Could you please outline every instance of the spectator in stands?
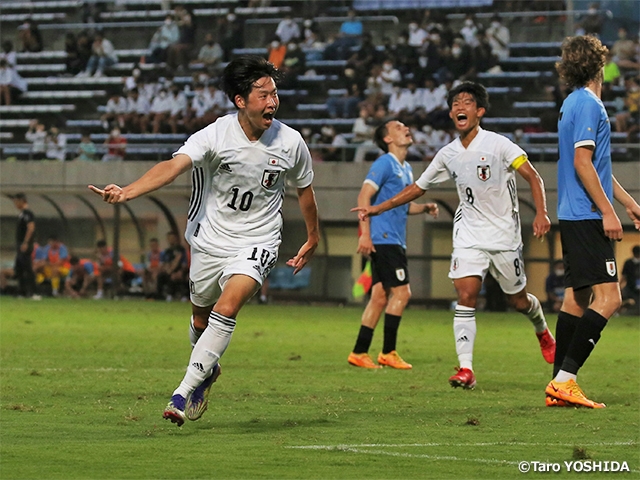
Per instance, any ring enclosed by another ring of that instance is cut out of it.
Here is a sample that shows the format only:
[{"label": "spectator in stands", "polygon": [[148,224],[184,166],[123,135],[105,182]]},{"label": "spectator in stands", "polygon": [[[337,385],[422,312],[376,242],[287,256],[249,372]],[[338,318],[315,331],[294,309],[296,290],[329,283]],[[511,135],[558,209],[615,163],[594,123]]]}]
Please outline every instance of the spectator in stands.
[{"label": "spectator in stands", "polygon": [[450,50],[446,48],[443,52],[444,58],[444,63],[446,68],[453,78],[462,81],[464,81],[474,76],[475,71],[473,57],[473,52],[471,48],[460,35],[454,39],[454,42]]},{"label": "spectator in stands", "polygon": [[237,48],[242,48],[244,45],[244,40],[243,24],[234,13],[230,13],[225,17],[220,17],[218,23],[219,42],[225,54],[225,61],[229,61],[231,59],[232,51]]},{"label": "spectator in stands", "polygon": [[322,161],[339,161],[346,160],[343,150],[348,144],[348,142],[342,134],[337,133],[334,126],[329,124],[324,124],[321,129],[319,137],[316,142],[325,146],[321,150]]},{"label": "spectator in stands", "polygon": [[413,122],[416,111],[419,107],[422,97],[422,92],[417,87],[416,80],[411,79],[406,82],[406,88],[401,89],[400,96],[394,104],[393,108],[390,100],[388,107],[389,113],[397,117],[402,123],[409,124]]},{"label": "spectator in stands", "polygon": [[355,152],[354,159],[354,163],[359,163],[364,161],[367,152],[372,151],[377,151],[373,140],[375,129],[370,111],[366,106],[362,106],[358,117],[355,121],[352,129],[353,137],[351,143],[359,145]]},{"label": "spectator in stands", "polygon": [[402,76],[405,76],[410,73],[414,73],[417,69],[418,63],[418,56],[415,48],[411,47],[408,43],[409,35],[407,31],[402,31],[398,37],[395,45],[393,45],[388,53],[395,61],[396,65]]},{"label": "spectator in stands", "polygon": [[623,26],[618,29],[618,37],[611,50],[614,60],[621,70],[636,70],[640,69],[640,59],[638,59],[638,44],[637,39],[629,38],[627,28]]},{"label": "spectator in stands", "polygon": [[301,43],[302,41],[303,46],[311,48],[317,42],[322,42],[323,40],[322,36],[320,31],[318,22],[312,17],[307,17],[303,22],[303,29]]},{"label": "spectator in stands", "polygon": [[196,83],[194,86],[194,94],[185,121],[185,126],[188,132],[194,132],[209,124],[204,118],[206,113],[209,108],[209,102],[205,93],[205,86],[201,83]]},{"label": "spectator in stands", "polygon": [[172,84],[169,97],[171,98],[172,104],[169,118],[167,122],[173,134],[177,134],[178,130],[178,122],[184,119],[187,113],[188,103],[186,96],[178,85]]},{"label": "spectator in stands", "polygon": [[76,256],[72,256],[69,261],[70,267],[69,273],[65,280],[65,294],[71,298],[75,299],[85,297],[88,289],[92,284],[96,282],[96,272],[99,266],[89,259],[81,259]]},{"label": "spectator in stands", "polygon": [[59,294],[61,280],[67,276],[70,268],[69,259],[69,255],[67,247],[60,241],[56,234],[48,236],[47,244],[39,248],[37,251],[33,266],[36,274],[36,283],[41,284],[45,281],[49,281],[51,285],[51,290],[52,296],[57,297]]},{"label": "spectator in stands", "polygon": [[10,68],[15,68],[17,63],[17,55],[13,48],[13,44],[10,40],[2,41],[2,52],[0,52],[0,59],[6,60],[7,64]]},{"label": "spectator in stands", "polygon": [[639,129],[640,98],[640,86],[637,79],[631,76],[625,80],[626,93],[624,101],[625,110],[616,114],[616,131],[627,133],[630,141]]},{"label": "spectator in stands", "polygon": [[52,160],[65,161],[66,157],[66,153],[67,139],[65,134],[60,132],[58,128],[53,125],[49,130],[46,139],[46,160]]},{"label": "spectator in stands", "polygon": [[215,42],[213,34],[207,33],[205,37],[205,44],[200,49],[197,58],[193,63],[199,63],[203,64],[206,71],[213,76],[217,76],[220,74],[222,67],[222,61],[224,57],[224,53],[222,48],[219,43]]},{"label": "spectator in stands", "polygon": [[97,160],[97,153],[95,144],[91,140],[90,133],[83,133],[81,139],[80,143],[78,146],[77,152],[78,156],[74,160],[87,161],[93,161]]},{"label": "spectator in stands", "polygon": [[124,136],[122,136],[119,128],[114,128],[103,144],[107,147],[107,152],[102,156],[102,161],[119,161],[123,160],[125,156],[127,140]]},{"label": "spectator in stands", "polygon": [[287,46],[276,36],[274,36],[271,41],[268,47],[268,61],[274,65],[278,70],[283,64],[287,49]]},{"label": "spectator in stands", "polygon": [[118,60],[114,47],[110,40],[104,37],[103,32],[97,32],[92,45],[92,54],[88,61],[86,69],[77,76],[86,77],[93,75],[95,77],[103,77],[106,69],[115,64]]},{"label": "spectator in stands", "polygon": [[467,13],[464,22],[463,26],[460,31],[460,34],[466,43],[472,48],[477,47],[477,40],[476,33],[483,27],[477,21],[475,17],[472,13]]},{"label": "spectator in stands", "polygon": [[353,80],[353,73],[350,77],[348,74],[346,80],[349,80],[348,87],[344,89],[344,94],[337,96],[330,96],[327,100],[327,108],[330,118],[352,118],[356,116],[357,109],[357,105],[364,99],[358,83]]},{"label": "spectator in stands", "polygon": [[356,16],[356,11],[350,7],[347,14],[347,19],[341,25],[338,35],[325,51],[325,55],[327,59],[348,59],[351,55],[351,49],[357,46],[363,34],[363,24]]},{"label": "spectator in stands", "polygon": [[13,104],[12,100],[11,89],[12,71],[6,59],[0,59],[0,104],[9,105]]},{"label": "spectator in stands", "polygon": [[493,54],[501,61],[509,58],[510,52],[509,48],[510,40],[510,34],[509,30],[501,21],[500,16],[497,14],[492,17],[490,26],[486,31],[486,35],[489,41]]},{"label": "spectator in stands", "polygon": [[423,47],[418,58],[418,63],[417,70],[413,71],[415,77],[416,77],[418,84],[422,84],[425,78],[431,76],[440,76],[443,67],[442,52],[442,42],[439,30],[433,29],[429,34],[428,40]]},{"label": "spectator in stands", "polygon": [[[159,133],[163,125],[169,118],[173,107],[173,103],[172,99],[169,95],[167,89],[162,87],[152,101],[149,113],[148,120],[152,125],[152,133],[156,134]],[[146,120],[143,126],[143,131],[147,132],[146,124]]]},{"label": "spectator in stands", "polygon": [[280,38],[280,39],[283,44],[287,44],[293,41],[299,42],[301,38],[301,34],[300,29],[298,25],[293,19],[291,13],[286,13],[283,19],[279,22],[275,32],[275,35]]},{"label": "spectator in stands", "polygon": [[592,2],[589,6],[587,13],[579,20],[576,35],[592,35],[598,37],[600,37],[605,20],[605,16],[600,11],[600,6],[598,2]]},{"label": "spectator in stands", "polygon": [[66,73],[72,75],[76,75],[86,68],[86,62],[84,65],[80,57],[78,47],[78,42],[74,33],[72,32],[67,32],[65,36],[65,45],[64,49],[66,54],[65,62],[66,68]]},{"label": "spectator in stands", "polygon": [[26,140],[32,144],[30,158],[34,160],[42,160],[46,158],[46,142],[47,134],[45,125],[36,119],[30,120],[28,129],[25,135]]},{"label": "spectator in stands", "polygon": [[196,26],[192,15],[183,5],[177,5],[174,10],[174,16],[179,29],[179,40],[168,48],[167,62],[169,69],[182,73],[186,71],[189,63],[192,51],[195,45]]},{"label": "spectator in stands", "polygon": [[545,307],[551,312],[558,313],[562,305],[564,299],[565,289],[564,277],[565,273],[563,261],[561,260],[556,260],[553,265],[553,270],[547,277],[545,283],[545,288],[547,299]]},{"label": "spectator in stands", "polygon": [[99,240],[96,244],[96,250],[98,270],[96,273],[97,287],[97,292],[93,299],[102,299],[104,296],[104,288],[112,282],[115,267],[117,268],[121,285],[128,285],[136,275],[134,266],[122,255],[114,268],[114,255],[112,248],[108,246],[106,240]]},{"label": "spectator in stands", "polygon": [[279,84],[281,89],[294,89],[298,87],[298,82],[297,77],[304,74],[306,70],[306,58],[305,54],[301,49],[296,41],[289,41],[286,52],[280,71],[282,72],[283,77]]},{"label": "spectator in stands", "polygon": [[408,45],[413,48],[416,52],[422,49],[423,46],[428,39],[428,35],[427,31],[420,27],[417,21],[411,21],[408,26]]},{"label": "spectator in stands", "polygon": [[78,66],[79,72],[85,71],[92,53],[92,48],[93,42],[91,37],[85,29],[78,33],[76,44],[77,42],[78,61],[79,59]]},{"label": "spectator in stands", "polygon": [[125,124],[125,117],[128,107],[128,100],[120,93],[116,93],[110,97],[106,105],[105,113],[100,118],[104,130],[107,131],[112,127],[112,123],[120,128],[124,128]]},{"label": "spectator in stands", "polygon": [[159,242],[157,238],[151,238],[149,241],[149,250],[145,256],[143,279],[143,290],[146,298],[155,298],[157,294],[157,279],[162,267],[162,251]]},{"label": "spectator in stands", "polygon": [[185,248],[181,245],[179,235],[175,232],[168,232],[167,237],[168,246],[163,252],[161,258],[162,259],[159,272],[157,276],[157,294],[159,298],[163,298],[167,301],[172,301],[174,297],[181,297],[186,295],[186,284],[187,278],[186,274],[187,258],[187,253]]},{"label": "spectator in stands", "polygon": [[610,87],[614,84],[618,83],[621,77],[621,73],[618,65],[614,62],[613,57],[613,53],[609,50],[606,55],[606,62],[603,68],[603,93],[602,97],[603,101],[609,100],[605,94],[605,90],[604,86],[608,85],[607,91],[608,89],[610,92]]},{"label": "spectator in stands", "polygon": [[477,39],[477,46],[473,48],[474,74],[488,71],[497,65],[497,57],[493,54],[491,45],[487,36],[484,30],[478,30],[476,35]]},{"label": "spectator in stands", "polygon": [[387,98],[393,93],[395,84],[399,84],[402,80],[402,77],[398,69],[395,68],[392,58],[388,58],[383,61],[381,70],[378,79],[378,83],[380,86],[381,93]]},{"label": "spectator in stands", "polygon": [[387,108],[391,115],[395,117],[399,117],[401,112],[407,107],[403,103],[403,97],[402,99],[403,90],[397,82],[393,87],[393,92],[390,96],[388,100]]},{"label": "spectator in stands", "polygon": [[362,43],[359,49],[354,53],[349,56],[346,67],[354,70],[356,78],[359,79],[366,78],[378,56],[375,45],[373,43],[371,33],[365,33],[362,37]]},{"label": "spectator in stands", "polygon": [[145,57],[145,63],[159,63],[167,61],[167,52],[170,46],[176,44],[180,38],[180,32],[178,24],[174,20],[174,16],[170,14],[165,17],[163,24],[154,33],[148,47],[150,54]]},{"label": "spectator in stands", "polygon": [[36,23],[31,20],[26,20],[23,24],[18,27],[18,37],[21,43],[21,52],[39,52],[43,50],[43,43],[41,34]]},{"label": "spectator in stands", "polygon": [[150,104],[146,97],[140,95],[138,88],[135,87],[129,90],[128,94],[126,111],[124,117],[124,124],[127,132],[143,133],[142,125],[150,110]]},{"label": "spectator in stands", "polygon": [[640,309],[640,245],[635,245],[632,249],[632,257],[625,261],[621,274],[621,279],[622,307],[628,311],[633,311],[637,313]]}]

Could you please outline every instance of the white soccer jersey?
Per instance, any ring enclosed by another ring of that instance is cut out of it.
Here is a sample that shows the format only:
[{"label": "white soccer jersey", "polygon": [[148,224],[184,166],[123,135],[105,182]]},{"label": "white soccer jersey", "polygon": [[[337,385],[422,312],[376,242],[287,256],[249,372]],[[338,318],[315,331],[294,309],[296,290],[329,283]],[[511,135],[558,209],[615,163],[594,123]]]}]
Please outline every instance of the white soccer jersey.
[{"label": "white soccer jersey", "polygon": [[453,230],[453,248],[477,248],[490,251],[516,250],[522,244],[521,231],[516,184],[515,171],[526,159],[526,153],[518,146],[505,137],[495,133],[481,129],[466,150],[458,137],[438,152],[429,166],[415,183],[424,190],[453,177],[456,184],[460,202],[454,217]]},{"label": "white soccer jersey", "polygon": [[192,135],[175,154],[186,154],[192,159],[192,188],[185,239],[194,249],[218,255],[236,252],[240,249],[260,244],[274,245],[277,249],[281,241],[282,211],[286,179],[288,184],[297,188],[309,187],[313,179],[312,161],[308,148],[298,132],[275,119],[257,142],[250,141],[242,129],[236,113],[218,118],[215,122]]}]

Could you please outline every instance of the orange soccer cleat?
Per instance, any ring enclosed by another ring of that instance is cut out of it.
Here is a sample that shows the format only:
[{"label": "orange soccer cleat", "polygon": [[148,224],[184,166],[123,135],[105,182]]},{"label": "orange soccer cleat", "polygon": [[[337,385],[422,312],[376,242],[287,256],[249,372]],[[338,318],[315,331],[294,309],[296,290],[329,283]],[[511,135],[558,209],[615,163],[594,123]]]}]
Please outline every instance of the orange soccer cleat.
[{"label": "orange soccer cleat", "polygon": [[382,367],[374,363],[370,356],[366,353],[357,354],[353,352],[349,354],[348,363],[357,367],[371,369],[378,369]]},{"label": "orange soccer cleat", "polygon": [[598,409],[607,407],[604,403],[600,403],[589,400],[579,386],[573,379],[566,382],[557,382],[553,379],[547,386],[545,390],[546,396],[567,402],[576,406],[582,406],[590,408]]},{"label": "orange soccer cleat", "polygon": [[386,354],[380,353],[377,358],[378,364],[388,366],[397,369],[412,369],[412,365],[404,361],[395,350],[394,350]]}]

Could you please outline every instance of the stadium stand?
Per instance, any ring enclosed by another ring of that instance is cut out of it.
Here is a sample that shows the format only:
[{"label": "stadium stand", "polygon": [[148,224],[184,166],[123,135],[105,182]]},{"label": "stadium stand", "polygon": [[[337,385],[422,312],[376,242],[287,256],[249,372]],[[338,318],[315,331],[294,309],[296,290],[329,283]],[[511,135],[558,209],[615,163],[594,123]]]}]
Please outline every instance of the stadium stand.
[{"label": "stadium stand", "polygon": [[[0,107],[0,126],[3,158],[9,154],[22,159],[25,146],[11,150],[7,141],[22,142],[30,119],[36,117],[48,125],[58,125],[64,129],[71,151],[79,141],[81,132],[90,131],[95,142],[101,142],[106,134],[100,115],[104,112],[107,99],[136,83],[131,74],[135,68],[153,89],[178,85],[189,103],[194,96],[195,83],[216,81],[203,70],[203,65],[193,62],[186,71],[169,71],[165,62],[145,63],[150,38],[167,14],[173,13],[164,0],[118,0],[102,3],[105,7],[98,11],[91,25],[83,21],[83,9],[90,4],[80,0],[61,1],[23,1],[3,2],[0,19],[3,23],[2,39],[15,39],[14,29],[27,20],[36,21],[43,36],[45,49],[39,52],[16,52],[16,71],[26,79],[29,88],[14,104]],[[550,97],[549,89],[557,83],[552,64],[557,61],[564,32],[563,21],[564,11],[537,11],[515,12],[500,11],[502,5],[490,0],[356,0],[350,4],[357,10],[365,32],[372,33],[379,64],[385,55],[394,56],[395,40],[425,8],[436,12],[434,24],[438,29],[443,18],[449,19],[454,35],[460,29],[466,12],[474,11],[476,20],[486,26],[496,10],[508,25],[514,25],[509,55],[487,71],[477,71],[471,77],[485,84],[491,96],[492,107],[483,122],[486,126],[510,135],[522,129],[521,142],[540,144],[555,142],[554,132],[548,130],[558,102]],[[278,92],[282,99],[279,117],[296,128],[308,130],[316,136],[323,125],[331,125],[349,141],[357,114],[348,118],[331,118],[327,100],[348,95],[352,58],[331,58],[328,47],[346,19],[347,5],[338,2],[322,8],[312,2],[276,2],[267,6],[250,6],[238,0],[182,0],[195,17],[198,35],[192,54],[193,59],[206,31],[213,23],[225,48],[225,62],[237,55],[250,53],[267,56],[269,42],[277,25],[287,13],[302,27],[306,18],[313,17],[319,36],[315,42],[300,45],[306,60],[303,74],[297,75]],[[60,42],[61,32],[99,30],[104,30],[115,46],[118,62],[105,72],[105,76],[78,78],[68,74],[67,55]],[[141,158],[155,158],[181,143],[189,133],[182,118],[178,122],[179,134],[173,134],[164,129],[156,135],[124,131],[129,143],[128,152],[142,152]],[[605,105],[612,116],[620,107],[625,91],[617,84]],[[224,37],[224,27],[234,20],[241,25],[235,38]],[[541,15],[553,19],[541,27],[531,20]],[[413,78],[418,70],[406,72],[401,87]],[[614,141],[624,144],[627,139],[623,133],[616,133]],[[368,98],[372,95],[365,77],[362,81]],[[433,72],[441,82],[447,77],[440,72]],[[353,47],[349,55],[357,53],[359,47]],[[530,41],[534,37],[545,41]]]}]

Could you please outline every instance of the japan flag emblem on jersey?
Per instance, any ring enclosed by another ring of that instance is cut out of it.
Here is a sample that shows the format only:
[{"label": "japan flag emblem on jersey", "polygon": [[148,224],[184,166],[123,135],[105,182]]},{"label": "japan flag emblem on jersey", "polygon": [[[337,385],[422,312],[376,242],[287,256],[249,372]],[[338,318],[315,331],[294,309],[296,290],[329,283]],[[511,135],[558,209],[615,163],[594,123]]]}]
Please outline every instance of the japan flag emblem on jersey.
[{"label": "japan flag emblem on jersey", "polygon": [[477,174],[479,179],[483,181],[487,181],[491,176],[491,171],[489,166],[485,165],[479,165],[481,166],[477,166]]},{"label": "japan flag emblem on jersey", "polygon": [[278,159],[274,158],[269,158],[268,163],[272,166],[278,165]]},{"label": "japan flag emblem on jersey", "polygon": [[264,170],[261,183],[263,187],[269,189],[275,186],[277,183],[281,172],[278,170]]},{"label": "japan flag emblem on jersey", "polygon": [[606,261],[606,265],[607,273],[612,277],[616,275],[616,265],[615,261],[611,260],[610,261]]}]

